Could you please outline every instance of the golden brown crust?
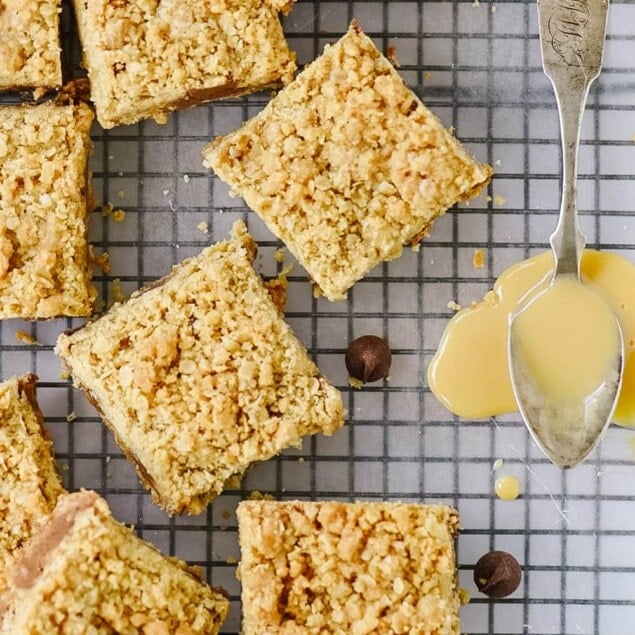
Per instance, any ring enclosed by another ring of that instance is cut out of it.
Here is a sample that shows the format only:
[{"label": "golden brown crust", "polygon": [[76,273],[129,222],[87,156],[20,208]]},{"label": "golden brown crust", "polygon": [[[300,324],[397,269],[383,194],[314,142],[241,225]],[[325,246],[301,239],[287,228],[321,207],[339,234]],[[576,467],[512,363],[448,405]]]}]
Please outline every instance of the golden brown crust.
[{"label": "golden brown crust", "polygon": [[136,537],[130,530],[113,519],[105,501],[94,493],[84,491],[62,496],[48,524],[44,526],[9,575],[10,589],[7,595],[7,608],[0,626],[0,633],[21,633],[28,635],[52,632],[67,635],[78,633],[140,633],[146,635],[212,635],[217,634],[228,612],[229,603],[224,593],[210,588],[194,575],[186,564],[178,559],[165,557],[152,546]]},{"label": "golden brown crust", "polygon": [[0,384],[0,596],[5,588],[7,571],[19,549],[29,541],[34,531],[43,524],[55,506],[58,496],[64,491],[53,456],[52,444],[35,396],[35,384],[37,379],[35,375],[27,375],[20,378],[12,378]]},{"label": "golden brown crust", "polygon": [[241,553],[239,575],[242,585],[243,635],[269,634],[337,635],[381,633],[420,635],[459,635],[459,600],[454,545],[459,526],[458,513],[450,507],[393,503],[292,502],[248,501],[240,504],[237,512]]},{"label": "golden brown crust", "polygon": [[97,293],[91,283],[92,265],[89,255],[87,216],[90,194],[88,174],[88,160],[92,146],[89,135],[94,115],[87,105],[61,106],[48,103],[38,106],[0,107],[0,318],[47,319],[62,316],[89,316]]},{"label": "golden brown crust", "polygon": [[133,123],[148,116],[162,121],[168,112],[214,99],[238,96],[286,83],[292,79],[295,71],[295,56],[288,48],[278,16],[278,11],[288,11],[293,2],[286,0],[228,0],[210,2],[206,0],[183,0],[160,3],[156,0],[110,2],[106,0],[73,0],[99,122],[106,128]]},{"label": "golden brown crust", "polygon": [[200,513],[222,490],[229,476],[242,473],[253,462],[266,460],[310,434],[335,432],[343,423],[343,407],[340,393],[322,376],[284,320],[266,288],[252,266],[256,248],[243,223],[236,224],[231,241],[222,242],[176,267],[170,276],[142,290],[125,303],[113,307],[109,313],[75,331],[61,335],[54,350],[65,362],[77,386],[95,403],[127,456],[133,461],[144,484],[152,490],[154,500],[170,513]]},{"label": "golden brown crust", "polygon": [[61,10],[61,0],[3,0],[0,4],[0,90],[18,90],[30,88],[56,88],[61,86],[62,80],[59,34],[59,14]]},{"label": "golden brown crust", "polygon": [[[143,486],[150,491],[154,502],[158,505],[160,504],[154,481],[141,462],[119,433],[117,427],[110,421],[101,408],[97,398],[91,390],[84,386],[80,382],[76,382],[76,387],[83,391],[87,399],[100,415],[105,425],[107,426],[124,455],[133,465],[138,476]],[[68,373],[71,373],[71,369],[67,366]]]},{"label": "golden brown crust", "polygon": [[354,22],[347,34],[307,68],[257,115],[240,129],[214,141],[204,150],[205,162],[253,208],[277,237],[283,240],[328,300],[344,299],[347,289],[379,263],[400,256],[403,245],[416,242],[427,232],[436,218],[457,202],[477,195],[491,179],[491,167],[477,163],[405,84],[388,61]]}]

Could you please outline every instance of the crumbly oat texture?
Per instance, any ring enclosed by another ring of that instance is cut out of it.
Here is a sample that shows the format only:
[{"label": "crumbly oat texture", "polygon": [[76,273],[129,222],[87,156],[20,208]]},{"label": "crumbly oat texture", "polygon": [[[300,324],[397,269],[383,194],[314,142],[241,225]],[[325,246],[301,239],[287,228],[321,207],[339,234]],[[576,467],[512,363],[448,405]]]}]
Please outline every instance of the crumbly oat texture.
[{"label": "crumbly oat texture", "polygon": [[228,612],[229,602],[221,592],[205,585],[182,561],[164,556],[153,547],[135,536],[129,529],[112,518],[107,503],[93,492],[83,491],[61,497],[58,506],[50,520],[35,537],[9,575],[9,591],[5,597],[4,620],[0,609],[0,633],[28,635],[51,633],[62,635],[88,634],[197,635],[212,635],[217,634]]},{"label": "crumbly oat texture", "polygon": [[62,85],[62,77],[59,34],[59,14],[61,10],[61,0],[1,0],[0,5],[0,90],[34,88],[56,88]]},{"label": "crumbly oat texture", "polygon": [[62,357],[78,387],[84,390],[99,410],[128,457],[134,462],[142,482],[152,490],[155,501],[170,513],[199,513],[221,492],[227,479],[243,472],[253,462],[266,460],[288,447],[299,444],[303,436],[320,432],[331,434],[343,424],[343,407],[340,393],[324,379],[278,311],[263,282],[251,267],[257,249],[242,222],[235,224],[232,239],[206,249],[200,255],[177,266],[171,275],[112,309],[101,318],[57,339],[56,353]]},{"label": "crumbly oat texture", "polygon": [[280,85],[294,79],[295,56],[288,48],[277,12],[288,12],[295,0],[160,0],[73,0],[99,122],[106,128],[135,122],[149,117],[164,121],[166,113],[214,99],[233,97]]},{"label": "crumbly oat texture", "polygon": [[380,262],[400,256],[404,244],[415,244],[427,234],[435,218],[457,202],[475,197],[490,180],[491,168],[475,161],[406,85],[355,22],[347,34],[307,68],[260,113],[235,132],[215,140],[204,152],[206,166],[210,167],[259,214],[274,234],[283,240],[323,293],[331,301],[345,298],[347,290]]},{"label": "crumbly oat texture", "polygon": [[89,133],[93,118],[92,110],[86,105],[61,106],[50,104],[36,106],[0,107],[0,318],[42,319],[63,316],[89,316],[97,293],[91,283],[92,267],[89,256],[87,217],[90,194],[87,165],[92,146]]},{"label": "crumbly oat texture", "polygon": [[63,491],[53,458],[51,442],[43,423],[43,418],[35,397],[36,378],[33,374],[22,377],[10,379],[0,384],[0,595],[6,589],[6,573],[17,551],[29,540],[36,529],[43,524],[53,510],[58,497]]},{"label": "crumbly oat texture", "polygon": [[358,635],[375,634],[446,635],[459,633],[459,598],[454,548],[454,541],[459,529],[457,512],[450,507],[392,503],[292,502],[249,501],[240,503],[237,511],[241,552],[239,575],[242,585],[243,635],[301,634],[306,635]]}]

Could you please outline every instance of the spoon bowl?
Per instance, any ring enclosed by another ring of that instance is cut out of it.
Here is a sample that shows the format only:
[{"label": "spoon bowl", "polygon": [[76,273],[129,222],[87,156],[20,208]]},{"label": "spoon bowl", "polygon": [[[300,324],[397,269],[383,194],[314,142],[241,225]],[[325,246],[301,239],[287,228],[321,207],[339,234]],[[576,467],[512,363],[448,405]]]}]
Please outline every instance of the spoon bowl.
[{"label": "spoon bowl", "polygon": [[[535,442],[553,463],[563,469],[573,467],[586,458],[596,446],[611,420],[620,394],[624,353],[624,341],[620,324],[611,308],[598,293],[573,277],[557,280],[531,297],[512,318],[508,343],[509,370],[514,394],[522,416]],[[562,295],[562,284],[567,285],[565,300],[570,300],[571,296],[580,296],[590,305],[586,315],[581,316],[575,312],[580,303],[557,307],[560,311],[554,311],[554,290]],[[560,319],[555,325],[544,319],[546,313],[552,318],[556,313]],[[567,356],[572,350],[576,361],[572,364]],[[541,350],[535,346],[537,340],[545,344]]]}]

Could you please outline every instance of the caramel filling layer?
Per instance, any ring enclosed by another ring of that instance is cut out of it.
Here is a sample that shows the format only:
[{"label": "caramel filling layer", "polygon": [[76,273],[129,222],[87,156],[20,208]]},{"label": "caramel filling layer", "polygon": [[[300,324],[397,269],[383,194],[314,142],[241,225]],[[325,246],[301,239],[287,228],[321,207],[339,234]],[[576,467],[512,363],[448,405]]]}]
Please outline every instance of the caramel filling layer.
[{"label": "caramel filling layer", "polygon": [[48,521],[34,538],[24,551],[21,559],[17,562],[12,575],[12,585],[19,589],[28,589],[34,586],[51,558],[54,552],[71,530],[78,516],[84,511],[92,507],[97,499],[97,493],[84,491],[63,497]]}]

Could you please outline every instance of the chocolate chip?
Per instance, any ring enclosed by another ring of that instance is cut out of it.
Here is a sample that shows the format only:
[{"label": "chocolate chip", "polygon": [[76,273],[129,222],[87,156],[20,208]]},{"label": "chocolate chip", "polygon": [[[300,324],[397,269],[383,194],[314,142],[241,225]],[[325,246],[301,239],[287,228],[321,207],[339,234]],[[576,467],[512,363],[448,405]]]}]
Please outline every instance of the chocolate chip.
[{"label": "chocolate chip", "polygon": [[391,352],[387,342],[382,338],[371,335],[366,335],[353,340],[349,345],[345,357],[345,363],[350,376],[364,383],[377,381],[388,376],[391,363]]},{"label": "chocolate chip", "polygon": [[513,593],[519,587],[522,575],[521,568],[515,557],[505,551],[491,551],[480,558],[474,567],[474,581],[479,591],[491,598],[503,598]]}]

